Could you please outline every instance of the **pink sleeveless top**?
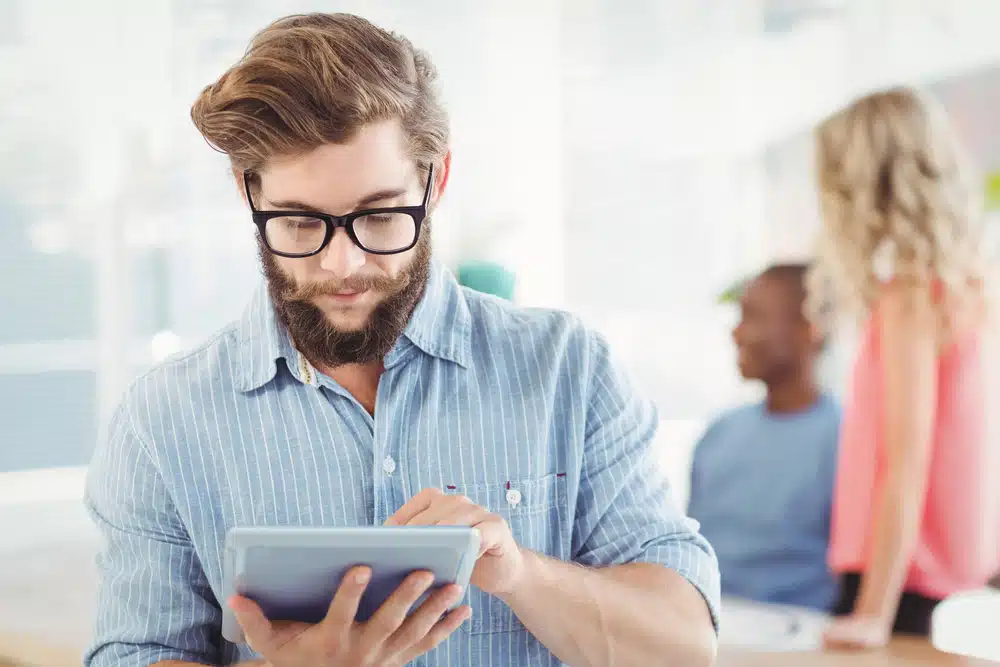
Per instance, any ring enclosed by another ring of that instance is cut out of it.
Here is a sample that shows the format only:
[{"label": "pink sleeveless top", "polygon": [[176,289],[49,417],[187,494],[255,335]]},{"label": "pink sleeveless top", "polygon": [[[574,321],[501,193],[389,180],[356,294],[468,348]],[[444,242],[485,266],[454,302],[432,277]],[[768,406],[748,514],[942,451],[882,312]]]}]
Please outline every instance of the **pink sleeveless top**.
[{"label": "pink sleeveless top", "polygon": [[[941,600],[954,592],[980,587],[1000,569],[1000,547],[993,531],[984,528],[996,518],[990,483],[998,483],[987,457],[985,421],[985,390],[979,334],[972,334],[944,349],[938,359],[937,398],[925,509],[918,544],[909,569],[906,590]],[[878,489],[886,477],[882,421],[882,379],[880,329],[875,312],[866,327],[855,364],[852,386],[845,400],[834,495],[829,563],[832,571],[863,573],[867,568],[870,533]]]}]

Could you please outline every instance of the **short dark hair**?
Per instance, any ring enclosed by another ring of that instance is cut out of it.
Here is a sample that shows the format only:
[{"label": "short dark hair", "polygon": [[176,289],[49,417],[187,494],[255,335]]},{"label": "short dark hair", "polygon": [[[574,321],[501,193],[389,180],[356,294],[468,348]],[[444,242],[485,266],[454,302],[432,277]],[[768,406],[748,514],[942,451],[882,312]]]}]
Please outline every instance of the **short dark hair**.
[{"label": "short dark hair", "polygon": [[[806,302],[808,295],[807,277],[812,267],[809,263],[801,262],[797,263],[789,263],[773,264],[760,273],[758,277],[775,279],[785,284],[789,289],[789,294],[793,300],[793,306],[801,313],[803,318],[809,319],[806,309]],[[828,338],[825,333],[819,344],[820,351],[826,346]],[[822,313],[829,313],[830,304],[823,302]]]},{"label": "short dark hair", "polygon": [[805,263],[783,263],[771,265],[759,274],[759,278],[772,278],[780,281],[790,288],[790,293],[795,300],[795,305],[801,308],[804,306],[807,295],[806,276],[811,266]]}]

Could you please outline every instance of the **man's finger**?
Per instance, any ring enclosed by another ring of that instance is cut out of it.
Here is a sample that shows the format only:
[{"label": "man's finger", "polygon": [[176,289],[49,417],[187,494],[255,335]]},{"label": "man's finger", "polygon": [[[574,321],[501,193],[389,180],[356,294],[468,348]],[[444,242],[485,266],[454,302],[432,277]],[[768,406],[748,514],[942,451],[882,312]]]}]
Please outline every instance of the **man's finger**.
[{"label": "man's finger", "polygon": [[490,512],[482,507],[473,505],[466,507],[458,508],[450,514],[438,518],[434,524],[438,525],[467,526],[476,526],[482,522],[490,516]]},{"label": "man's finger", "polygon": [[457,630],[462,623],[471,617],[471,607],[463,605],[448,613],[444,618],[437,622],[429,632],[416,644],[403,654],[405,664],[430,651],[436,647]]},{"label": "man's finger", "polygon": [[455,497],[441,500],[409,520],[406,525],[412,526],[419,525],[471,525],[480,521],[489,515],[488,511],[474,504],[465,497]]},{"label": "man's finger", "polygon": [[391,654],[402,654],[423,640],[432,629],[442,618],[450,606],[458,602],[464,592],[460,586],[452,584],[433,592],[420,606],[408,616],[401,626],[388,642],[388,649]]},{"label": "man's finger", "polygon": [[371,569],[365,566],[358,566],[350,569],[342,580],[331,602],[326,616],[321,623],[332,631],[341,631],[350,627],[354,622],[362,596],[371,578]]},{"label": "man's finger", "polygon": [[445,495],[440,489],[432,488],[428,488],[421,491],[414,496],[401,507],[386,521],[386,525],[406,525],[415,516],[426,510],[437,499]]},{"label": "man's finger", "polygon": [[410,574],[384,602],[366,623],[364,632],[366,642],[372,645],[380,645],[397,631],[406,618],[407,614],[416,602],[428,589],[433,584],[434,576],[431,572],[419,571]]},{"label": "man's finger", "polygon": [[272,645],[274,633],[273,626],[256,603],[249,599],[241,596],[233,596],[228,603],[243,631],[246,641],[256,651],[262,654],[269,653]]}]

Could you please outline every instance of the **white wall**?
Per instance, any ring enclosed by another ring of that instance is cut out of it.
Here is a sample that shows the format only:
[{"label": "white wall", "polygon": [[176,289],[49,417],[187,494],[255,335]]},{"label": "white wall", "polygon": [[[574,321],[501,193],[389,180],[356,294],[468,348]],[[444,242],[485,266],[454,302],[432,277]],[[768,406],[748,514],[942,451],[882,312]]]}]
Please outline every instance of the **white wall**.
[{"label": "white wall", "polygon": [[[98,0],[85,6],[63,0],[20,1],[9,20],[0,49],[25,67],[0,67],[14,103],[3,105],[2,144],[5,148],[0,193],[30,214],[6,227],[16,239],[39,249],[23,261],[85,266],[84,278],[44,289],[35,312],[3,300],[24,321],[42,320],[61,289],[90,308],[91,317],[71,332],[38,330],[0,343],[0,395],[30,379],[42,395],[57,392],[71,371],[92,384],[94,392],[61,409],[95,414],[86,425],[67,420],[28,420],[9,437],[49,442],[57,460],[81,464],[91,448],[94,424],[101,422],[129,379],[153,360],[153,338],[187,347],[234,317],[257,279],[252,233],[222,158],[207,148],[190,123],[187,110],[200,89],[240,56],[251,34],[282,13],[319,9],[357,11],[409,35],[435,57],[454,122],[455,174],[435,231],[440,253],[449,260],[486,254],[517,269],[521,303],[572,308],[606,332],[661,405],[665,419],[702,419],[754,392],[736,381],[728,334],[734,313],[713,303],[718,290],[770,260],[805,255],[815,223],[807,149],[793,148],[811,124],[856,91],[895,78],[919,81],[999,60],[1000,44],[986,28],[997,21],[1000,5],[984,0],[905,2],[886,0],[796,3],[753,0],[733,6],[689,0],[616,2],[606,0],[428,1],[417,3],[387,0],[235,2]],[[36,425],[66,422],[65,432],[51,433]]]}]

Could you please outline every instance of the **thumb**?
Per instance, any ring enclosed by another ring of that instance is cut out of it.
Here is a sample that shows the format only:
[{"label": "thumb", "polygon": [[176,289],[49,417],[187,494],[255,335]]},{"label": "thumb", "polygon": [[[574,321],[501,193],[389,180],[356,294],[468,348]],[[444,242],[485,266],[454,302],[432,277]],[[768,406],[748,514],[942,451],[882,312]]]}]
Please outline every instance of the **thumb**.
[{"label": "thumb", "polygon": [[488,520],[473,526],[479,534],[480,542],[477,558],[481,558],[485,555],[496,556],[500,556],[504,553],[505,542],[504,538],[505,524],[492,520]]}]

